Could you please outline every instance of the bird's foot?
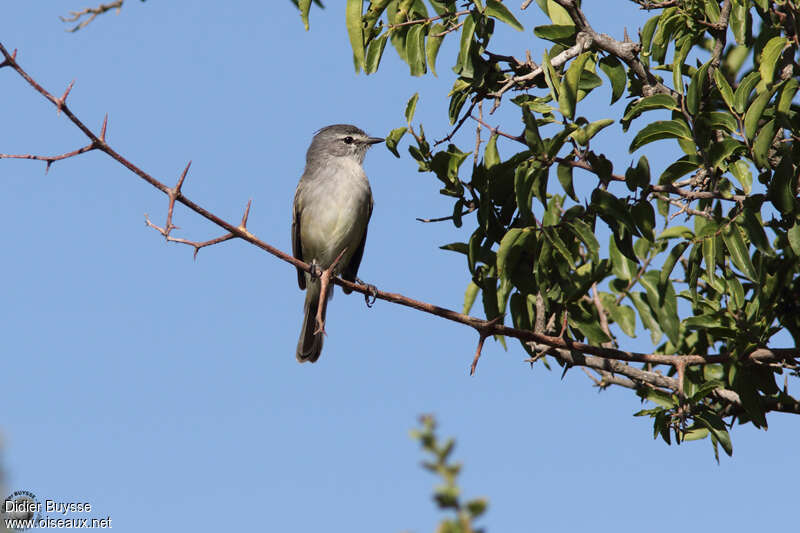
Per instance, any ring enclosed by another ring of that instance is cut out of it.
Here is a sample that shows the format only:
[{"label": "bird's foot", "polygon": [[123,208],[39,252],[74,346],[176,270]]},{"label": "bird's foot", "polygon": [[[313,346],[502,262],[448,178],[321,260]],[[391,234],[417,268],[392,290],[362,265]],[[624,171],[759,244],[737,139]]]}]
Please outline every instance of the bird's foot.
[{"label": "bird's foot", "polygon": [[313,260],[310,264],[310,269],[309,273],[312,280],[318,279],[322,276],[323,272],[322,268],[317,264],[316,260]]},{"label": "bird's foot", "polygon": [[376,286],[371,284],[366,283],[362,280],[356,277],[356,282],[367,287],[368,291],[364,296],[367,307],[371,308],[377,300],[378,291]]}]

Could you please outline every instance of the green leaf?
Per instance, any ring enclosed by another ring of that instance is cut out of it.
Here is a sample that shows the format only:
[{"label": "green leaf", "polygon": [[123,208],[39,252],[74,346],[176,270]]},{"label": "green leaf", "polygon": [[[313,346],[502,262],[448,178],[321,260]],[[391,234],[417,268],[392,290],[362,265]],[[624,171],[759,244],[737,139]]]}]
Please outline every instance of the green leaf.
[{"label": "green leaf", "polygon": [[686,174],[695,170],[701,166],[703,162],[701,158],[697,156],[692,156],[686,155],[677,160],[666,168],[659,178],[659,185],[670,184]]},{"label": "green leaf", "polygon": [[708,236],[703,239],[702,244],[702,250],[704,259],[706,266],[706,271],[709,283],[713,286],[716,285],[715,271],[716,267],[717,239],[713,236]]},{"label": "green leaf", "polygon": [[624,128],[626,131],[630,122],[644,112],[649,110],[658,109],[679,110],[680,108],[675,100],[672,96],[664,94],[656,94],[639,99],[634,105],[630,107],[621,120]]},{"label": "green leaf", "polygon": [[557,177],[564,190],[568,196],[577,202],[579,201],[574,191],[572,178],[573,176],[572,166],[563,164],[559,164],[557,168]]},{"label": "green leaf", "polygon": [[536,36],[543,39],[556,42],[567,40],[574,36],[577,30],[574,25],[544,25],[535,27],[533,31]]},{"label": "green leaf", "polygon": [[729,170],[739,182],[744,193],[748,196],[751,192],[752,182],[752,175],[748,164],[744,161],[738,160],[728,165]]},{"label": "green leaf", "polygon": [[408,127],[400,127],[392,130],[386,137],[385,143],[388,150],[394,154],[398,159],[400,156],[397,150],[397,146],[399,142],[408,130]]},{"label": "green leaf", "polygon": [[470,50],[472,46],[476,23],[475,17],[471,14],[463,18],[463,27],[462,25],[459,53],[454,71],[458,74],[462,74],[466,77],[471,77],[473,69],[471,65]]},{"label": "green leaf", "polygon": [[641,201],[634,204],[631,208],[631,215],[637,227],[645,238],[651,242],[655,241],[653,229],[655,228],[655,212],[652,205],[649,201]]},{"label": "green leaf", "polygon": [[732,138],[728,137],[719,142],[713,143],[708,151],[708,158],[712,168],[721,168],[723,165],[726,159],[738,151],[745,151],[746,149],[744,144]]},{"label": "green leaf", "polygon": [[774,119],[766,123],[759,131],[753,143],[753,160],[757,167],[761,169],[769,168],[768,156],[776,131],[776,124]]},{"label": "green leaf", "polygon": [[734,110],[734,97],[733,92],[729,84],[720,70],[717,68],[714,72],[714,77],[716,85],[722,97],[729,109]]},{"label": "green leaf", "polygon": [[548,85],[552,99],[557,102],[559,101],[559,95],[561,88],[559,79],[550,61],[549,53],[546,49],[543,53],[543,58],[542,69],[546,84]]},{"label": "green leaf", "polygon": [[543,228],[542,232],[545,237],[561,255],[562,255],[569,265],[573,265],[575,261],[572,255],[563,241],[559,236],[555,228],[551,226]]},{"label": "green leaf", "polygon": [[675,238],[694,239],[694,233],[688,228],[684,226],[671,226],[663,231],[657,238],[659,240],[665,240]]},{"label": "green leaf", "polygon": [[466,255],[468,254],[468,244],[460,242],[453,242],[455,243],[450,243],[439,247],[440,249],[448,251],[452,251]]},{"label": "green leaf", "polygon": [[496,0],[486,0],[486,7],[484,14],[495,18],[509,25],[519,31],[523,31],[524,28],[504,4]]},{"label": "green leaf", "polygon": [[432,73],[436,76],[436,71],[435,66],[440,47],[444,40],[444,36],[437,36],[447,29],[443,24],[436,24],[431,29],[428,36],[426,47],[426,55],[427,63]]},{"label": "green leaf", "polygon": [[624,333],[631,338],[635,338],[635,328],[636,324],[635,317],[635,311],[630,306],[624,305],[616,305],[616,304],[612,296],[612,301],[607,304],[604,302],[604,308],[608,311],[610,316],[615,323],[617,323]]},{"label": "green leaf", "polygon": [[414,115],[419,96],[419,93],[415,93],[408,101],[405,110],[405,116],[409,125],[410,125]]},{"label": "green leaf", "polygon": [[674,246],[670,251],[666,259],[665,260],[660,273],[659,284],[663,286],[665,284],[669,281],[669,277],[678,261],[690,243],[687,241],[681,241]]},{"label": "green leaf", "polygon": [[800,221],[795,221],[795,224],[787,231],[787,235],[791,248],[798,257],[800,257]]},{"label": "green leaf", "polygon": [[631,260],[622,254],[617,245],[613,235],[609,240],[609,255],[612,265],[612,271],[615,276],[621,280],[630,281],[633,277],[636,271],[636,264]]},{"label": "green leaf", "polygon": [[749,241],[761,252],[771,257],[774,256],[774,251],[771,246],[762,225],[761,221],[757,218],[755,213],[750,208],[745,208],[743,215],[742,224]]},{"label": "green leaf", "polygon": [[466,507],[468,511],[473,518],[476,518],[484,514],[488,506],[488,501],[483,498],[479,498],[470,501],[466,503]]},{"label": "green leaf", "polygon": [[663,334],[663,333],[652,311],[645,298],[643,293],[639,292],[630,292],[629,296],[634,305],[645,328],[650,331],[651,341],[653,344],[657,344],[660,340]]},{"label": "green leaf", "polygon": [[614,123],[614,119],[601,119],[576,130],[569,135],[582,146],[586,146],[591,138],[592,138],[601,130]]},{"label": "green leaf", "polygon": [[752,91],[760,79],[760,76],[758,72],[751,72],[741,80],[734,94],[734,106],[736,112],[741,114],[745,111],[747,102]]},{"label": "green leaf", "polygon": [[570,119],[574,118],[575,106],[577,101],[578,85],[584,67],[592,52],[584,52],[572,61],[564,77],[564,81],[561,85],[561,90],[558,101],[560,110],[564,116]]},{"label": "green leaf", "polygon": [[722,446],[727,455],[732,456],[732,446],[729,434],[722,419],[716,414],[707,410],[700,414],[696,414],[695,419],[709,430],[716,443],[719,442]]},{"label": "green leaf", "polygon": [[731,223],[725,227],[723,234],[723,238],[734,265],[751,281],[758,281],[758,276],[748,253],[748,247],[743,238],[737,224]]},{"label": "green leaf", "polygon": [[659,290],[659,282],[660,274],[656,271],[649,271],[640,277],[640,283],[646,290],[647,298],[651,308],[654,312],[662,331],[666,333],[670,341],[673,345],[677,345],[679,341],[680,322],[678,317],[677,308],[677,300],[674,288],[671,283],[666,283],[664,290]]},{"label": "green leaf", "polygon": [[749,27],[748,22],[749,16],[750,4],[748,0],[734,0],[730,15],[730,25],[736,42],[740,45],[745,45],[749,40]]},{"label": "green leaf", "polygon": [[363,0],[347,0],[346,7],[346,25],[353,54],[354,66],[357,74],[364,65],[365,58],[364,41],[362,27]]},{"label": "green leaf", "polygon": [[376,72],[379,66],[382,56],[389,34],[386,33],[371,41],[368,47],[364,69],[366,74],[370,74]]},{"label": "green leaf", "polygon": [[649,65],[649,57],[651,54],[651,47],[653,35],[660,19],[661,15],[656,15],[648,20],[643,27],[641,33],[642,51],[641,53],[643,62],[646,66]]},{"label": "green leaf", "polygon": [[752,140],[756,132],[757,127],[765,108],[775,92],[775,87],[771,90],[768,90],[757,96],[747,109],[744,120],[744,127],[746,136],[748,140]]},{"label": "green leaf", "polygon": [[697,114],[699,107],[699,103],[701,99],[704,85],[707,79],[707,73],[711,62],[708,61],[692,75],[689,87],[687,93],[687,98],[686,102],[689,113],[693,115]]},{"label": "green leaf", "polygon": [[796,78],[790,78],[785,84],[778,99],[777,112],[781,121],[789,127],[791,127],[788,123],[788,118],[793,98],[797,91],[800,84]]},{"label": "green leaf", "polygon": [[428,29],[423,25],[419,24],[413,26],[409,31],[406,40],[406,54],[411,76],[422,76],[427,72],[425,60],[425,31]]},{"label": "green leaf", "polygon": [[656,121],[644,127],[634,138],[629,148],[631,153],[641,147],[653,141],[670,138],[683,139],[693,142],[692,134],[687,125],[683,120],[674,119],[665,121]]},{"label": "green leaf", "polygon": [[639,237],[640,234],[630,213],[629,208],[626,203],[610,193],[602,189],[597,188],[592,192],[591,201],[591,207],[602,216],[605,221],[611,224],[619,222],[626,226],[630,233]]},{"label": "green leaf", "polygon": [[773,173],[773,177],[768,186],[767,196],[781,213],[788,215],[793,212],[796,203],[794,189],[794,185],[797,177],[794,172],[791,158],[788,156],[784,156]]},{"label": "green leaf", "polygon": [[497,143],[498,135],[496,134],[492,134],[486,146],[484,154],[484,160],[486,168],[489,169],[500,163],[500,158],[499,153],[497,147]]},{"label": "green leaf", "polygon": [[594,234],[589,226],[583,221],[579,219],[575,219],[567,224],[585,245],[592,261],[597,262],[599,261],[599,244]]},{"label": "green leaf", "polygon": [[559,25],[574,25],[574,23],[568,12],[560,5],[553,0],[547,0],[547,14],[553,23]]},{"label": "green leaf", "polygon": [[298,0],[298,7],[300,11],[301,19],[303,23],[305,30],[308,31],[309,29],[309,13],[311,4],[311,0]]},{"label": "green leaf", "polygon": [[510,276],[516,265],[523,250],[535,236],[534,232],[529,228],[511,228],[503,237],[498,248],[496,258],[497,269],[501,278],[506,278]]},{"label": "green leaf", "polygon": [[787,37],[777,36],[769,40],[763,49],[760,60],[759,71],[761,78],[761,82],[765,88],[773,82],[775,68],[782,53],[788,41]]},{"label": "green leaf", "polygon": [[625,68],[619,60],[614,55],[607,55],[600,60],[598,64],[600,68],[608,77],[612,87],[611,105],[620,98],[624,91],[627,81]]}]

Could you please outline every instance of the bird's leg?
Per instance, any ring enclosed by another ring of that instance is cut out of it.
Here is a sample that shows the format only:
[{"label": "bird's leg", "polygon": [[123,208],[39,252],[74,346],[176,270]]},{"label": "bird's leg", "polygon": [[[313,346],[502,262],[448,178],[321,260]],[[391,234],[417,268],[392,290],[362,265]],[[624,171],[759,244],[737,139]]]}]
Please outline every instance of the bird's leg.
[{"label": "bird's leg", "polygon": [[[337,265],[346,250],[346,247],[339,254],[330,266],[319,275],[321,285],[320,290],[320,297],[316,317],[316,329],[314,334],[322,333],[326,335],[324,318],[328,298],[327,298],[330,282]],[[312,263],[312,268],[313,270],[314,263]]]},{"label": "bird's leg", "polygon": [[309,274],[310,274],[312,280],[319,279],[323,273],[321,267],[317,263],[315,258],[310,264],[310,270]]},{"label": "bird's leg", "polygon": [[356,283],[366,286],[368,291],[364,296],[367,307],[371,308],[377,300],[378,291],[376,286],[365,282],[359,278],[356,278]]}]

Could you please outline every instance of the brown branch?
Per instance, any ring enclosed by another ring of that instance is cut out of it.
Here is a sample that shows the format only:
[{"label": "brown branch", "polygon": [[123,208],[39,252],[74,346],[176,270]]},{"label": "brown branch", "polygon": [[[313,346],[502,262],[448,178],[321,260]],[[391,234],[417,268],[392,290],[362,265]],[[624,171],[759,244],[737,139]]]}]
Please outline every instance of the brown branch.
[{"label": "brown branch", "polygon": [[[407,297],[401,294],[380,291],[370,286],[334,277],[332,282],[353,291],[421,311],[472,327],[481,335],[501,335],[566,351],[574,358],[594,356],[605,361],[612,367],[622,361],[674,366],[679,364],[696,365],[722,363],[730,360],[732,355],[728,353],[708,355],[673,355],[650,353],[642,353],[596,346],[567,338],[555,337],[532,331],[509,327],[494,321],[485,320]],[[1,65],[11,67],[39,93],[58,107],[60,102],[61,110],[68,119],[87,136],[95,147],[168,196],[174,195],[175,200],[233,235],[217,238],[217,242],[237,238],[241,239],[306,272],[312,273],[312,267],[259,239],[246,228],[247,210],[242,224],[237,226],[219,217],[188,198],[181,192],[162,183],[115,151],[104,139],[93,132],[70,110],[68,106],[43,88],[22,69],[11,54],[0,43],[0,52],[6,59]],[[774,362],[797,359],[800,355],[800,349],[774,349],[762,348],[741,359],[753,362]],[[168,230],[161,227],[162,234]]]},{"label": "brown branch", "polygon": [[447,17],[457,17],[469,14],[471,10],[463,10],[461,11],[444,13],[441,15],[423,19],[418,19],[395,24],[391,24],[387,26],[390,31],[397,28],[411,25],[422,24],[428,24],[435,21],[440,20]]},{"label": "brown branch", "polygon": [[[80,11],[71,11],[69,17],[59,17],[63,23],[80,22],[72,28],[65,30],[69,32],[76,32],[89,24],[99,15],[114,9],[119,13],[124,2],[124,0],[116,0],[108,4],[101,4],[97,7],[93,8],[86,8]],[[89,17],[82,20],[81,19],[87,16]]]}]

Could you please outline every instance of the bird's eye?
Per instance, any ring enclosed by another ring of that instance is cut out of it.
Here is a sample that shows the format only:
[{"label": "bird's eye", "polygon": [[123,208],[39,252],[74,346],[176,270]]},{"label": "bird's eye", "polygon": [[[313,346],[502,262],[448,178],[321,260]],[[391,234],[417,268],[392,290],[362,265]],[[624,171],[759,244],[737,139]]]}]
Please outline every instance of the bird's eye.
[{"label": "bird's eye", "polygon": [[347,144],[352,144],[354,140],[353,137],[349,136],[348,136],[343,139],[343,141]]}]

